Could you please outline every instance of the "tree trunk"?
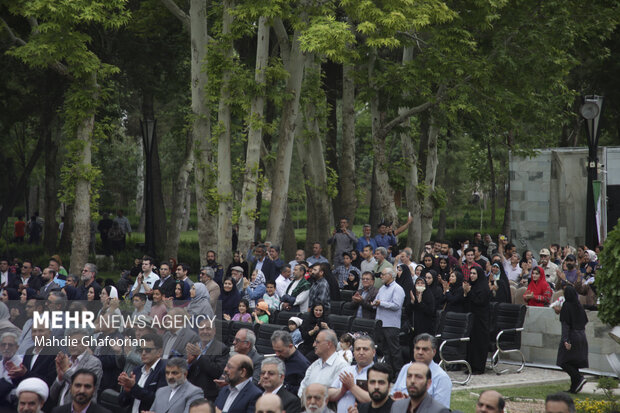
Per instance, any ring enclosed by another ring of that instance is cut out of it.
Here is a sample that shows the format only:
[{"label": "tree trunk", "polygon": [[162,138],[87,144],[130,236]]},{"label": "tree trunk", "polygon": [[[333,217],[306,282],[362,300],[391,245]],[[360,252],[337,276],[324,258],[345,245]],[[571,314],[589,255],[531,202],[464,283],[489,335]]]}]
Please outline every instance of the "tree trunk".
[{"label": "tree trunk", "polygon": [[[511,228],[511,221],[510,217],[511,211],[510,183],[510,174],[508,174],[506,189],[505,203],[503,224],[502,229],[502,233],[506,235],[510,240],[511,236],[510,232]],[[513,143],[514,137],[512,132],[508,132],[507,142],[509,150],[511,150]],[[509,160],[510,158],[510,153],[509,154]]]},{"label": "tree trunk", "polygon": [[[186,195],[184,204],[183,219],[182,217],[181,232],[188,231],[190,218],[191,218],[191,208],[192,204],[191,203],[192,199],[191,194],[189,183],[188,182],[186,190]],[[193,147],[192,150],[193,152]]]},{"label": "tree trunk", "polygon": [[168,227],[168,234],[165,252],[164,259],[168,259],[171,257],[177,259],[178,254],[178,250],[183,221],[185,214],[184,208],[186,204],[187,195],[189,191],[188,186],[189,176],[193,167],[194,159],[193,147],[194,148],[193,136],[190,132],[187,137],[184,160],[178,172],[174,187],[174,195],[172,199],[172,207],[170,223]]},{"label": "tree trunk", "polygon": [[[75,194],[73,207],[73,225],[69,273],[76,274],[80,274],[83,267],[88,261],[90,238],[90,230],[91,212],[90,208],[91,196],[90,192],[91,188],[91,183],[89,177],[82,175],[78,175],[75,186]],[[92,168],[91,157],[92,143],[94,124],[95,121],[94,112],[86,115],[77,129],[76,138],[81,144],[81,148],[78,152],[76,169],[79,171],[86,171]],[[97,86],[97,76],[93,73],[90,85],[94,90]],[[97,99],[94,95],[92,99]]]},{"label": "tree trunk", "polygon": [[286,227],[284,231],[284,240],[283,245],[281,250],[284,261],[289,261],[293,259],[295,255],[297,248],[297,244],[295,236],[295,231],[294,226],[292,220],[292,212],[289,205],[287,206]]},{"label": "tree trunk", "polygon": [[[311,250],[311,243],[319,242],[325,247],[330,236],[330,231],[333,225],[331,206],[331,200],[328,193],[328,186],[325,160],[320,128],[320,116],[317,112],[314,98],[309,98],[303,107],[303,116],[298,116],[296,131],[297,146],[302,165],[305,180],[307,217],[307,225],[306,250]],[[313,55],[306,56],[305,78],[309,85],[308,90],[317,90],[320,79],[320,68]]]},{"label": "tree trunk", "polygon": [[299,104],[304,67],[304,56],[299,41],[300,32],[296,31],[293,38],[290,54],[290,60],[287,69],[289,76],[284,94],[284,99],[280,123],[278,148],[272,183],[272,195],[270,207],[270,214],[267,225],[267,239],[278,245],[282,245],[286,217],[290,171],[297,116],[299,111]]},{"label": "tree trunk", "polygon": [[262,141],[262,127],[264,120],[264,109],[265,101],[264,97],[265,83],[265,72],[268,63],[270,28],[266,17],[260,16],[258,24],[257,45],[255,71],[255,83],[258,89],[258,93],[252,97],[245,167],[240,216],[238,250],[244,253],[249,250],[255,238],[255,220],[258,215],[257,200],[258,183],[260,172],[260,149]]},{"label": "tree trunk", "polygon": [[375,231],[380,221],[391,222],[394,227],[398,226],[398,219],[396,207],[394,201],[394,192],[389,183],[389,178],[387,170],[388,166],[385,149],[386,135],[378,132],[382,130],[385,114],[380,111],[380,90],[375,87],[373,79],[374,63],[376,59],[376,54],[373,54],[369,63],[369,76],[371,87],[374,87],[374,91],[370,100],[371,125],[373,140],[373,150],[374,154],[372,188],[371,217],[370,224]]},{"label": "tree trunk", "polygon": [[71,246],[73,229],[74,208],[73,204],[68,204],[65,209],[64,222],[64,227],[59,242],[58,251],[69,251]]},{"label": "tree trunk", "polygon": [[[218,144],[218,154],[217,158],[218,172],[217,184],[218,202],[217,251],[219,262],[226,264],[232,262],[232,208],[231,161],[231,124],[230,91],[231,71],[225,70],[222,75],[222,79],[218,109]],[[233,52],[233,43],[230,37],[233,18],[229,11],[234,7],[234,0],[223,0],[223,14],[222,37],[226,45],[224,56],[226,62],[231,63]]]},{"label": "tree trunk", "polygon": [[[337,184],[338,188],[342,179],[341,174],[342,170],[338,161],[338,156],[339,152],[337,143],[338,139],[338,120],[337,105],[342,77],[342,65],[328,61],[319,67],[323,75],[321,82],[320,89],[311,89],[314,90],[321,90],[325,93],[327,116],[326,120],[325,153],[324,157],[326,166],[332,168],[337,178]],[[341,209],[338,203],[338,198],[333,199],[333,208],[329,209],[333,211],[333,220],[336,221],[341,217],[346,215]],[[353,217],[349,217],[353,222]]]},{"label": "tree trunk", "polygon": [[431,239],[433,224],[433,218],[435,207],[435,203],[433,200],[433,195],[435,190],[436,178],[436,173],[438,162],[437,148],[439,129],[435,124],[434,117],[431,115],[429,119],[428,141],[426,162],[425,181],[426,194],[425,195],[422,208],[421,233],[421,241],[425,242]]},{"label": "tree trunk", "polygon": [[487,142],[487,154],[489,165],[490,174],[491,194],[491,221],[490,225],[494,228],[496,224],[496,179],[492,156],[491,151],[491,144],[489,139]]},{"label": "tree trunk", "polygon": [[[140,151],[139,156],[138,164],[136,173],[137,175],[136,202],[136,207],[135,211],[136,215],[140,216],[140,221],[136,232],[143,233],[145,225],[144,206],[144,182],[145,178],[144,173],[144,151]],[[139,136],[137,139],[139,145],[142,145],[142,140]]]},{"label": "tree trunk", "polygon": [[59,146],[55,135],[50,124],[47,131],[45,141],[45,207],[43,211],[44,221],[44,247],[46,252],[51,253],[56,251],[58,236],[58,224],[56,220],[56,210],[58,209],[57,180],[56,178],[58,169],[57,164],[57,157]]},{"label": "tree trunk", "polygon": [[343,68],[342,103],[342,128],[341,149],[339,160],[339,182],[338,193],[335,202],[335,212],[342,216],[346,216],[352,224],[355,218],[356,210],[357,206],[355,156],[356,152],[355,131],[355,85],[353,75],[353,67],[346,63]]},{"label": "tree trunk", "polygon": [[191,87],[193,123],[192,128],[193,140],[197,147],[197,158],[195,164],[195,173],[197,216],[200,261],[201,265],[206,265],[206,260],[207,251],[214,248],[216,244],[216,217],[210,212],[209,207],[210,200],[207,191],[212,187],[214,178],[211,167],[213,160],[211,141],[210,111],[206,100],[205,93],[208,81],[208,73],[202,69],[207,60],[208,29],[207,22],[207,0],[190,0],[190,15],[191,27],[190,31],[191,45]]}]

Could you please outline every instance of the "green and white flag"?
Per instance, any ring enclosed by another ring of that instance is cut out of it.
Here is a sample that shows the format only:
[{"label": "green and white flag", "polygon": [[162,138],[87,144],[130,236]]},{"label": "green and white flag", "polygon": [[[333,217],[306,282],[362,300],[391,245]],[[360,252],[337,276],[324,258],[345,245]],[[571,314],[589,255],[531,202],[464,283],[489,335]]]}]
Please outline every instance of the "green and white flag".
[{"label": "green and white flag", "polygon": [[602,213],[601,188],[601,181],[597,180],[592,182],[593,188],[594,199],[596,222],[597,234],[599,242],[601,244],[604,240],[601,233],[602,223],[603,218]]}]

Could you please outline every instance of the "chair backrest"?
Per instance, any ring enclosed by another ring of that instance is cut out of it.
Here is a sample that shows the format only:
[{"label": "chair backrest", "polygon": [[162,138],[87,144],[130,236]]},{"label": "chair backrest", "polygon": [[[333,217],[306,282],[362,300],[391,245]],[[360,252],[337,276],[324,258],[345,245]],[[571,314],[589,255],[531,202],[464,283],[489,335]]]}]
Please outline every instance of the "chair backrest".
[{"label": "chair backrest", "polygon": [[[495,309],[494,322],[492,325],[496,335],[502,330],[504,330],[523,327],[528,306],[524,305],[503,303],[499,303]],[[505,350],[515,349],[519,349],[521,345],[521,332],[509,332],[503,334],[500,338],[500,347]],[[495,338],[493,338],[493,342],[495,342]]]},{"label": "chair backrest", "polygon": [[343,300],[346,304],[346,302],[350,302],[352,301],[352,297],[355,293],[355,291],[349,290],[340,290],[342,302]]},{"label": "chair backrest", "polygon": [[288,311],[279,311],[276,316],[276,319],[275,324],[282,325],[288,325],[288,320],[292,317],[298,317],[299,313],[298,312]]},{"label": "chair backrest", "polygon": [[[440,325],[440,329],[437,333],[440,337],[439,341],[450,339],[456,339],[470,337],[473,321],[473,317],[471,313],[443,312],[442,315]],[[467,342],[455,342],[446,344],[443,351],[444,357],[447,360],[465,359],[467,356]]]},{"label": "chair backrest", "polygon": [[214,325],[216,329],[216,338],[220,340],[223,344],[229,345],[229,343],[232,339],[229,340],[230,332],[230,321],[219,319],[214,320]]},{"label": "chair backrest", "polygon": [[527,287],[521,287],[517,289],[516,289],[514,298],[513,303],[516,305],[526,304],[525,300],[523,297],[527,290]]},{"label": "chair backrest", "polygon": [[515,303],[515,298],[517,288],[512,285],[510,285],[511,299],[511,303]]},{"label": "chair backrest", "polygon": [[354,317],[349,316],[330,314],[328,317],[328,324],[330,328],[334,330],[339,338],[343,334],[350,331],[351,323]]},{"label": "chair backrest", "polygon": [[341,311],[341,315],[351,316],[355,316],[357,313],[357,306],[355,303],[351,302],[345,302],[343,306]]},{"label": "chair backrest", "polygon": [[242,322],[238,321],[231,321],[230,324],[230,330],[229,334],[228,343],[229,346],[233,344],[234,343],[232,343],[236,334],[240,329],[245,328],[249,330],[254,331],[254,325],[251,323]]},{"label": "chair backrest", "polygon": [[255,346],[258,353],[263,355],[268,354],[273,354],[274,352],[271,343],[271,336],[274,331],[281,330],[285,328],[284,326],[275,324],[258,324],[255,332],[257,337]]},{"label": "chair backrest", "polygon": [[361,332],[365,333],[371,337],[377,345],[377,332],[382,326],[382,321],[380,320],[369,319],[359,318],[353,318],[349,331],[352,333],[357,333]]},{"label": "chair backrest", "polygon": [[330,309],[329,313],[332,314],[338,315],[342,315],[342,308],[345,303],[342,301],[331,301],[330,305]]}]

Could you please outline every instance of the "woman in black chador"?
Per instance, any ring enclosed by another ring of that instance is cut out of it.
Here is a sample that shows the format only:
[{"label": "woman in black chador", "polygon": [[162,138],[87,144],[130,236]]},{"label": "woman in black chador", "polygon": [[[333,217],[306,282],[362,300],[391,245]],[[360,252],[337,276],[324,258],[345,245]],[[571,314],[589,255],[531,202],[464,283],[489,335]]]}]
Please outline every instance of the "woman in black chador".
[{"label": "woman in black chador", "polygon": [[471,366],[473,374],[484,374],[486,361],[489,348],[489,328],[490,318],[489,311],[490,291],[488,282],[483,271],[479,267],[473,266],[470,271],[470,280],[463,283],[464,298],[465,310],[472,313],[473,317],[473,325],[468,346],[468,355],[467,359]]},{"label": "woman in black chador", "polygon": [[580,368],[585,368],[589,367],[588,358],[588,344],[585,332],[585,326],[588,322],[587,316],[581,304],[580,304],[576,290],[572,286],[568,285],[564,291],[565,301],[560,312],[560,321],[562,325],[562,335],[558,350],[557,363],[571,378],[571,385],[569,392],[574,393],[578,393],[587,381],[579,371]]}]

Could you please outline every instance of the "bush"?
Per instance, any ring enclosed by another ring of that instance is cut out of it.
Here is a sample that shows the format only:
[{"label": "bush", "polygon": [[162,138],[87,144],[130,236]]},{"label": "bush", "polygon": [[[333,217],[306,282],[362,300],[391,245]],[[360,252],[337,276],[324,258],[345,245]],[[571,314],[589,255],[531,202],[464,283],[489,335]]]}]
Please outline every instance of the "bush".
[{"label": "bush", "polygon": [[620,325],[620,277],[617,276],[620,274],[620,222],[608,235],[604,244],[604,248],[599,257],[601,267],[596,274],[596,286],[601,297],[599,308],[599,316],[602,321],[612,326]]}]

